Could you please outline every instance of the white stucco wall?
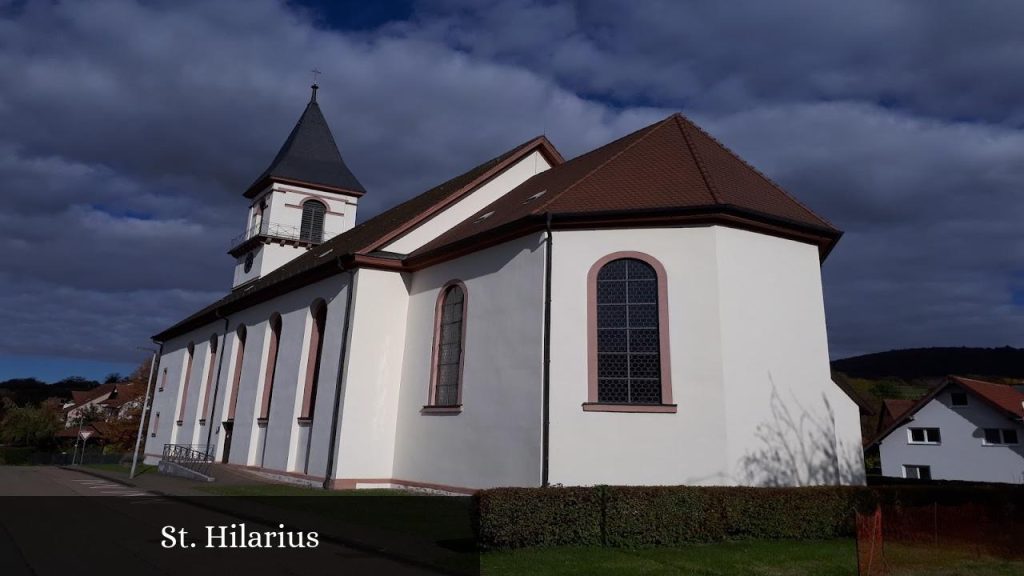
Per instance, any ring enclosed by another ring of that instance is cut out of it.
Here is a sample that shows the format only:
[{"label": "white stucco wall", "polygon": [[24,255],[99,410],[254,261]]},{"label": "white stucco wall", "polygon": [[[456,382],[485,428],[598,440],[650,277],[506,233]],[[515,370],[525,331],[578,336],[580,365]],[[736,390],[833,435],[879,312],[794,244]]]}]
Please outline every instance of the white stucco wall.
[{"label": "white stucco wall", "polygon": [[816,246],[719,226],[715,229],[726,409],[729,479],[736,484],[803,485],[864,482],[858,406],[831,381],[818,250]]},{"label": "white stucco wall", "polygon": [[[459,487],[534,486],[540,483],[541,401],[544,260],[541,234],[533,235],[416,272],[412,278],[408,311],[394,469],[396,479]],[[422,414],[421,410],[428,400],[436,304],[440,289],[450,280],[461,280],[466,285],[465,350],[463,374],[463,411],[458,414]]]},{"label": "white stucco wall", "polygon": [[498,175],[477,188],[455,203],[404,235],[386,245],[383,250],[406,254],[414,251],[442,234],[467,218],[473,215],[529,178],[550,168],[550,164],[540,152],[534,152],[506,169]]},{"label": "white stucco wall", "polygon": [[[833,450],[811,458],[834,471],[836,443],[846,453],[860,446],[857,408],[830,380],[817,250],[809,245],[717,226],[713,227],[555,232],[553,255],[550,482],[566,484],[706,484],[710,485],[819,483],[820,478],[780,477],[783,471],[758,470],[757,456],[763,449],[778,450],[793,439],[783,432],[780,440],[764,443],[766,428],[776,424],[772,401],[773,383],[782,406],[816,420],[831,422],[835,431],[826,438]],[[602,257],[618,251],[638,251],[658,259],[666,270],[673,399],[678,406],[676,413],[629,413],[583,412],[582,403],[588,400],[587,272]],[[860,481],[859,451],[852,466],[856,478],[830,477],[826,481]],[[796,435],[805,441],[818,440],[812,431]],[[808,462],[794,462],[787,470],[806,469]]]},{"label": "white stucco wall", "polygon": [[[227,400],[230,396],[237,342],[235,332],[240,322],[247,326],[246,348],[243,358],[230,455],[230,463],[322,476],[326,467],[327,446],[344,319],[348,274],[338,274],[230,316],[228,326],[229,332],[216,397],[211,393],[211,405],[206,408],[218,416],[206,425],[212,426],[211,439],[218,462],[224,454],[222,423],[227,414]],[[155,393],[153,410],[161,412],[159,435],[147,439],[147,453],[158,455],[164,443],[186,443],[199,431],[200,443],[206,444],[207,429],[198,425],[200,384],[194,379],[189,387],[185,417],[181,426],[175,424],[180,393],[181,375],[185,361],[185,347],[190,340],[196,340],[196,360],[193,364],[193,378],[198,378],[206,357],[209,335],[214,331],[223,334],[224,324],[222,320],[166,342],[160,365],[169,368],[167,385],[164,391]],[[313,441],[307,469],[304,447],[298,447],[299,426],[297,419],[301,404],[309,342],[310,306],[319,297],[327,303],[327,320],[324,337],[324,350],[312,429]],[[257,425],[256,419],[263,388],[269,340],[269,318],[275,311],[282,316],[281,339],[268,425],[264,433]],[[266,450],[261,439],[265,436]]]},{"label": "white stucco wall", "polygon": [[[955,385],[950,385],[916,413],[911,421],[894,430],[879,445],[883,476],[903,477],[903,465],[930,465],[932,479],[1017,483],[1024,483],[1024,445],[1006,446],[984,445],[984,428],[1016,429],[1019,441],[1024,441],[1024,425],[1009,419],[969,391],[968,406],[952,407],[950,396],[951,392],[965,390]],[[941,443],[937,445],[910,444],[907,428],[940,428]]]},{"label": "white stucco wall", "polygon": [[357,271],[350,344],[346,361],[347,365],[336,458],[337,464],[334,479],[391,479],[393,470],[397,407],[403,361],[408,295],[407,279],[399,273],[365,269]]}]

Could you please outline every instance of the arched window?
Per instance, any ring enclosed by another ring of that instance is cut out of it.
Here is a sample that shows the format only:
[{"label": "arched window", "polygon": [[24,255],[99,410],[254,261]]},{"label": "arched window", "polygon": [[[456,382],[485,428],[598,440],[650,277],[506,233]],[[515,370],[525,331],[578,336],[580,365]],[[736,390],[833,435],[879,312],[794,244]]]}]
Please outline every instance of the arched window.
[{"label": "arched window", "polygon": [[161,380],[159,385],[158,392],[160,392],[164,391],[164,390],[166,383],[168,371],[166,367],[163,370]]},{"label": "arched window", "polygon": [[302,207],[302,213],[300,233],[300,240],[309,242],[318,243],[323,242],[323,230],[326,207],[322,202],[315,200],[309,200],[304,203]]},{"label": "arched window", "polygon": [[232,382],[228,410],[227,420],[232,421],[234,420],[240,382],[242,371],[242,364],[244,357],[247,330],[244,324],[237,327],[236,332],[235,358],[234,373],[232,377]]},{"label": "arched window", "polygon": [[159,427],[160,413],[156,412],[153,418],[151,433],[151,437],[156,437]]},{"label": "arched window", "polygon": [[307,366],[302,408],[300,415],[300,419],[313,419],[321,362],[327,311],[326,303],[321,299],[317,299],[311,307],[312,323],[311,328],[309,352],[307,359]]},{"label": "arched window", "polygon": [[442,289],[436,310],[433,365],[429,405],[441,407],[457,407],[461,405],[461,382],[464,351],[466,296],[464,285],[460,282],[453,282]]},{"label": "arched window", "polygon": [[261,406],[258,420],[263,420],[264,424],[269,418],[270,408],[277,364],[282,322],[279,314],[275,313],[271,317],[269,321],[270,337],[265,374],[264,387],[261,402]]},{"label": "arched window", "polygon": [[182,425],[184,421],[184,415],[187,402],[187,397],[193,361],[194,351],[194,343],[189,342],[186,351],[186,360],[181,389],[182,389],[177,422],[177,425]]},{"label": "arched window", "polygon": [[209,343],[209,367],[206,381],[206,385],[201,408],[199,415],[200,423],[203,424],[206,422],[206,412],[209,402],[211,391],[214,385],[218,347],[218,336],[215,334],[211,336]]},{"label": "arched window", "polygon": [[589,405],[583,407],[588,410],[641,411],[675,411],[671,396],[665,280],[664,268],[656,260],[644,254],[630,252],[613,254],[598,261],[591,270],[588,280],[590,284],[588,293],[590,341],[590,382]]}]

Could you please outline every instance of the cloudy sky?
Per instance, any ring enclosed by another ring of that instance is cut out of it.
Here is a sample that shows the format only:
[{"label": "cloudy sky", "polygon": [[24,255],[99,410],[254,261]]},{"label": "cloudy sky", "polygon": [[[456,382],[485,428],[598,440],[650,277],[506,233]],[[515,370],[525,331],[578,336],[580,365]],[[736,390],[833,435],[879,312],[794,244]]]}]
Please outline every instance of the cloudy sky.
[{"label": "cloudy sky", "polygon": [[755,0],[722,2],[633,0],[566,3],[518,0],[375,3],[254,0],[76,2],[0,0],[0,218],[0,378],[35,375],[52,380],[74,373],[92,376],[129,368],[143,357],[149,336],[229,290],[233,262],[225,253],[228,241],[245,227],[243,190],[271,159],[304,107],[314,66],[322,71],[320,102],[349,165],[369,191],[360,204],[360,220],[542,132],[569,157],[681,110],[847,233],[823,267],[832,358],[893,348],[937,345],[1024,346],[1024,2]]}]

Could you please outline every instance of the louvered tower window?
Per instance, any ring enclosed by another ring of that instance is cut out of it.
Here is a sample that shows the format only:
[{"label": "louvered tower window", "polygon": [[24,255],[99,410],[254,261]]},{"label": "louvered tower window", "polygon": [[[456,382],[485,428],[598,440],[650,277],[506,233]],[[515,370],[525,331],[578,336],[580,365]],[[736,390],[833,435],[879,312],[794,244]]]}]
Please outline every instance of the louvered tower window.
[{"label": "louvered tower window", "polygon": [[597,380],[598,402],[628,404],[658,404],[662,402],[658,281],[654,268],[646,262],[631,258],[622,258],[608,262],[598,272],[596,290],[597,318]]},{"label": "louvered tower window", "polygon": [[436,359],[432,405],[439,406],[455,406],[460,404],[460,395],[461,365],[463,353],[463,328],[465,305],[465,294],[460,284],[454,284],[445,289],[440,308],[436,336]]},{"label": "louvered tower window", "polygon": [[301,222],[300,235],[300,240],[315,243],[321,243],[323,239],[324,220],[326,211],[326,206],[320,202],[315,200],[311,200],[304,203]]}]

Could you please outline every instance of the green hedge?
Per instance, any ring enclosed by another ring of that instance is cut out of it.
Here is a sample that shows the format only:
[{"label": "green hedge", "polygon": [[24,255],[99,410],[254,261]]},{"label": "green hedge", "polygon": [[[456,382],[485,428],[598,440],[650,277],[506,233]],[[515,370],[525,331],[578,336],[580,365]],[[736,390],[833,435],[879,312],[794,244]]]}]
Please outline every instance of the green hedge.
[{"label": "green hedge", "polygon": [[476,495],[479,541],[484,548],[499,549],[569,545],[597,545],[621,547],[646,547],[740,539],[825,539],[855,535],[855,510],[870,512],[880,503],[889,506],[954,505],[968,502],[990,506],[1007,513],[1023,513],[1024,488],[1009,486],[914,486],[762,488],[733,487],[596,487],[508,488],[485,490]]},{"label": "green hedge", "polygon": [[32,447],[0,447],[0,465],[25,465],[29,463],[30,456],[37,451]]}]

